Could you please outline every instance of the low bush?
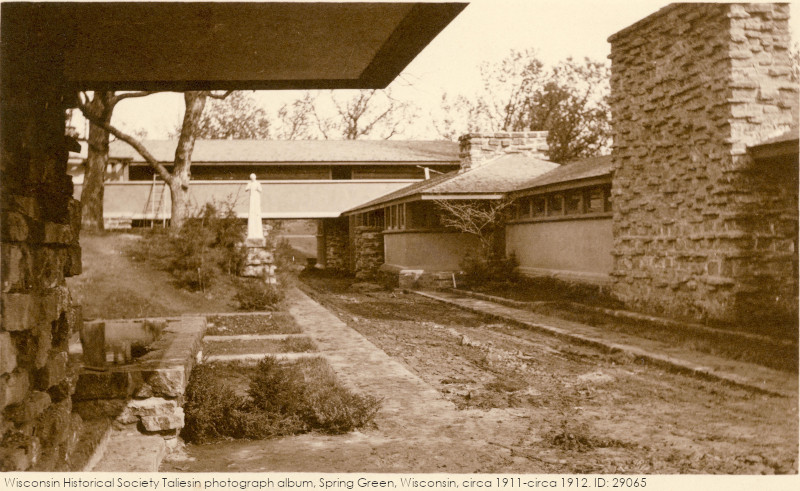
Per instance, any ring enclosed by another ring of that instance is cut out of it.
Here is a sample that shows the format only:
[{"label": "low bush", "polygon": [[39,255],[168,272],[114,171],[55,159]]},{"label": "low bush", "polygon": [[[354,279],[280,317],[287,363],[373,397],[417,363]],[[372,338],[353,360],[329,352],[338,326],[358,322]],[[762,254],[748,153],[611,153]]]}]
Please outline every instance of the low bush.
[{"label": "low bush", "polygon": [[243,397],[237,396],[232,389],[215,376],[213,368],[207,365],[198,365],[192,371],[190,380],[185,393],[186,401],[184,405],[185,423],[181,436],[188,442],[200,443],[227,437],[236,438],[244,437],[241,424],[237,422],[246,405],[246,401]]},{"label": "low bush", "polygon": [[239,310],[246,311],[275,311],[279,309],[285,297],[284,290],[274,285],[265,283],[263,279],[255,278],[241,278],[234,282],[236,293],[233,298],[238,304]]},{"label": "low bush", "polygon": [[[186,391],[185,423],[181,436],[189,443],[201,443],[226,438],[260,439],[316,431],[331,434],[341,434],[364,426],[372,422],[382,402],[374,397],[355,393],[340,385],[327,362],[319,357],[288,364],[278,362],[273,356],[267,356],[254,367],[238,366],[231,368],[224,366],[202,365],[195,368]],[[246,372],[249,383],[246,396],[238,396],[231,386],[241,382],[241,372]]]},{"label": "low bush", "polygon": [[242,245],[245,235],[246,223],[235,215],[232,203],[207,203],[204,207],[189,215],[178,230],[154,229],[143,234],[142,238],[132,252],[133,259],[149,261],[157,267],[172,274],[178,286],[193,291],[205,291],[215,283],[221,274],[235,275],[239,270],[245,258],[246,251]]},{"label": "low bush", "polygon": [[478,285],[495,282],[511,283],[519,281],[520,277],[518,270],[519,262],[513,254],[508,257],[494,256],[490,258],[486,258],[471,256],[467,256],[461,261],[460,266],[464,274],[464,278],[468,286]]}]

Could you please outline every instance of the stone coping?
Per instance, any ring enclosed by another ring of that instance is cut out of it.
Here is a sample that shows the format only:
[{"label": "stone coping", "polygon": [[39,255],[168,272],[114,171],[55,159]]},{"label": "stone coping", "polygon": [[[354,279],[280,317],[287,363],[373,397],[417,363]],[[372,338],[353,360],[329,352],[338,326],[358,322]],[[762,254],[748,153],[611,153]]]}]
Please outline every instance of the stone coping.
[{"label": "stone coping", "polygon": [[108,365],[105,371],[82,369],[73,398],[77,400],[110,399],[126,399],[130,397],[159,397],[174,398],[182,396],[188,381],[188,377],[195,361],[195,355],[199,351],[206,326],[205,316],[193,316],[188,315],[180,317],[180,322],[169,322],[160,338],[148,346],[150,351],[130,364],[122,365]]}]

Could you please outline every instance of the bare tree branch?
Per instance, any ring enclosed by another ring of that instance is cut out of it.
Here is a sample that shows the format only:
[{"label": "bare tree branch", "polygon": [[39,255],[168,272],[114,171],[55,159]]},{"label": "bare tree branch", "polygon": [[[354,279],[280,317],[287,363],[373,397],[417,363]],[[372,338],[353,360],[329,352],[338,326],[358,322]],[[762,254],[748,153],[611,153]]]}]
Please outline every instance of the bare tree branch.
[{"label": "bare tree branch", "polygon": [[140,91],[138,92],[129,92],[125,93],[115,94],[110,101],[112,106],[115,105],[122,100],[130,98],[135,98],[147,96],[157,92],[155,91]]},{"label": "bare tree branch", "polygon": [[228,97],[228,96],[234,91],[231,90],[227,91],[223,94],[213,94],[215,93],[209,91],[207,92],[207,96],[212,98],[215,99],[222,100]]},{"label": "bare tree branch", "polygon": [[92,123],[104,129],[119,139],[127,143],[137,151],[159,175],[166,183],[172,184],[172,177],[165,167],[134,137],[123,132],[94,115],[86,106],[85,102],[82,98],[79,102],[78,107],[86,118]]},{"label": "bare tree branch", "polygon": [[505,225],[505,210],[511,205],[512,201],[507,199],[497,200],[448,200],[440,199],[433,202],[443,212],[440,217],[441,223],[446,227],[476,236],[479,240],[484,257],[488,259],[491,255],[495,232]]}]

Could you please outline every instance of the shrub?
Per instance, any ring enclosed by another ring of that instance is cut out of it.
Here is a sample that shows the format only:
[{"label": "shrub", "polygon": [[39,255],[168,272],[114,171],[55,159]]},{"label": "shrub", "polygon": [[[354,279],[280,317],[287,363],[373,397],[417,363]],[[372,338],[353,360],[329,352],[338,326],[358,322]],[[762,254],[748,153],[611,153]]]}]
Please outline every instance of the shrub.
[{"label": "shrub", "polygon": [[327,433],[336,434],[345,433],[359,427],[363,427],[373,419],[380,407],[381,401],[373,396],[357,394],[339,385],[328,385],[318,387],[306,394],[306,402],[304,418],[310,427]]},{"label": "shrub", "polygon": [[266,284],[262,279],[237,279],[234,284],[237,291],[233,298],[238,302],[238,310],[247,311],[274,311],[279,309],[285,295],[283,290],[272,284]]},{"label": "shrub", "polygon": [[492,282],[505,282],[509,283],[518,281],[520,278],[518,271],[519,262],[513,254],[508,257],[503,257],[495,256],[488,259],[471,256],[467,256],[461,261],[460,265],[468,285],[480,285]]},{"label": "shrub", "polygon": [[185,425],[182,431],[182,436],[187,442],[200,443],[227,437],[240,438],[244,436],[242,426],[239,422],[240,416],[246,405],[245,399],[236,395],[231,388],[223,384],[221,380],[214,375],[213,368],[207,365],[198,365],[192,371],[190,380],[185,393],[186,401],[184,406],[185,418]]},{"label": "shrub", "polygon": [[246,224],[235,215],[232,201],[225,204],[208,203],[201,209],[191,214],[177,231],[173,230],[167,231],[162,230],[146,232],[131,254],[134,258],[140,260],[148,260],[158,267],[171,273],[178,286],[195,291],[200,290],[205,291],[216,281],[221,273],[236,274],[242,265],[247,251],[240,245],[244,239]]},{"label": "shrub", "polygon": [[[195,368],[186,391],[185,420],[182,436],[189,443],[200,443],[225,438],[245,438],[258,439],[302,433],[315,430],[330,434],[341,434],[366,425],[372,421],[382,402],[375,397],[357,394],[340,385],[325,359],[316,358],[288,364],[279,363],[273,356],[267,356],[255,367],[202,365]],[[239,396],[230,388],[232,372],[240,376],[243,371],[249,374],[248,398]]]},{"label": "shrub", "polygon": [[262,411],[284,415],[297,413],[302,404],[302,399],[304,390],[303,379],[303,374],[297,370],[288,369],[280,364],[274,356],[267,356],[259,362],[255,374],[251,379],[248,393],[254,405]]}]

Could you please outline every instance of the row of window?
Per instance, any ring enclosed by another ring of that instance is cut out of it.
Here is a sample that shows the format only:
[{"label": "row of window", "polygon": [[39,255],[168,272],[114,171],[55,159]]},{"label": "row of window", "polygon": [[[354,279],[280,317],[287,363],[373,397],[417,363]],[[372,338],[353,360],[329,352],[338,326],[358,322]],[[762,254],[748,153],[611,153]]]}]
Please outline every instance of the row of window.
[{"label": "row of window", "polygon": [[[570,217],[607,213],[611,211],[610,193],[611,185],[603,185],[536,195],[520,198],[514,203],[513,218],[517,220],[545,218]],[[356,215],[354,225],[381,227],[388,231],[407,230],[439,229],[442,227],[440,219],[441,210],[437,209],[433,203],[421,201],[388,206],[382,209]]]},{"label": "row of window", "polygon": [[406,204],[400,204],[398,205],[394,205],[384,208],[385,212],[385,229],[390,230],[400,230],[405,229],[406,223]]},{"label": "row of window", "polygon": [[541,218],[606,213],[611,211],[610,194],[610,185],[604,185],[571,190],[530,196],[518,199],[515,204],[514,219]]}]

